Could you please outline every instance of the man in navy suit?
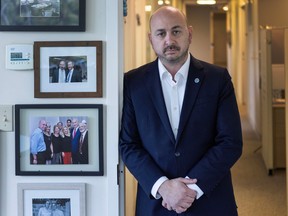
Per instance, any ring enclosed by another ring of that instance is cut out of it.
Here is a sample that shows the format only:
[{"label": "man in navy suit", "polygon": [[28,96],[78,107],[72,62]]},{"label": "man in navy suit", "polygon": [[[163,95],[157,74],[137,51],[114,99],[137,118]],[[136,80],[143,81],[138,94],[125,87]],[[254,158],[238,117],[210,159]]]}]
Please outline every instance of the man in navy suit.
[{"label": "man in navy suit", "polygon": [[161,7],[151,16],[149,38],[153,48],[158,57],[155,61],[126,73],[124,77],[124,101],[119,149],[123,160],[125,164],[138,181],[136,211],[135,216],[167,216],[174,215],[201,216],[237,216],[237,208],[234,196],[230,169],[242,154],[242,139],[240,118],[231,78],[227,70],[196,59],[188,51],[192,38],[192,27],[188,27],[184,14],[174,7]]},{"label": "man in navy suit", "polygon": [[71,143],[71,147],[72,163],[75,164],[79,164],[79,141],[81,134],[80,130],[79,129],[79,122],[77,118],[75,118],[72,120],[73,128],[70,129],[71,136],[72,138]]},{"label": "man in navy suit", "polygon": [[72,61],[68,61],[67,65],[68,69],[67,71],[66,82],[70,83],[73,82],[82,82],[82,72],[74,67],[74,63]]}]

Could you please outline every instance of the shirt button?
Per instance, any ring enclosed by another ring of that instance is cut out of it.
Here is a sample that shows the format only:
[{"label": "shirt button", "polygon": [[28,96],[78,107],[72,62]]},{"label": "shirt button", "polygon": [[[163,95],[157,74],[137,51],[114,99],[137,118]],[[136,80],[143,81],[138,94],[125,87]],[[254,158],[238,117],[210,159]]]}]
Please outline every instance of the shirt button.
[{"label": "shirt button", "polygon": [[181,155],[180,152],[175,152],[175,156],[178,157]]}]

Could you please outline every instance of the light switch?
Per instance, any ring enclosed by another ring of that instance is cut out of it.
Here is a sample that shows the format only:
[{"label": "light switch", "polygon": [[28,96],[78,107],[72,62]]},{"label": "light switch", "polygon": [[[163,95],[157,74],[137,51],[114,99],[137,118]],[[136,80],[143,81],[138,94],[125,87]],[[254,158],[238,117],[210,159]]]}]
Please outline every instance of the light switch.
[{"label": "light switch", "polygon": [[0,131],[4,131],[8,132],[9,131],[13,131],[13,106],[11,105],[0,105]]}]

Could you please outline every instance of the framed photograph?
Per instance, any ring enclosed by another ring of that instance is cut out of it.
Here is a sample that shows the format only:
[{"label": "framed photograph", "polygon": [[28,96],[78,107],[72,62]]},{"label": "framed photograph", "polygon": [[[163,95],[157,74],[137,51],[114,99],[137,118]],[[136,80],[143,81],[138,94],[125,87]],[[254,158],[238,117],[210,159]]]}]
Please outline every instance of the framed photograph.
[{"label": "framed photograph", "polygon": [[86,215],[86,209],[85,202],[86,198],[85,193],[85,183],[21,183],[17,184],[18,194],[18,216],[45,215],[60,215],[71,216],[75,215],[84,216]]},{"label": "framed photograph", "polygon": [[102,97],[102,41],[77,41],[73,42],[34,42],[34,94],[35,98],[80,98]]},{"label": "framed photograph", "polygon": [[71,176],[103,176],[103,105],[95,104],[51,104],[47,105],[41,104],[15,104],[15,122],[16,166],[16,175]]},{"label": "framed photograph", "polygon": [[85,8],[86,0],[0,0],[0,31],[85,31]]}]

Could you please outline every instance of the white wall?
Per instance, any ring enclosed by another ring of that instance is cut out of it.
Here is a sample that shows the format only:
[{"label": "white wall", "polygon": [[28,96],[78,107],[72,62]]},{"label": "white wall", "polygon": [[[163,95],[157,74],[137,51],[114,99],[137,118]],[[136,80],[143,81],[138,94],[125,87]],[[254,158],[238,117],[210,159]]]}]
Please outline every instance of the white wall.
[{"label": "white wall", "polygon": [[[21,104],[44,104],[55,103],[70,104],[79,103],[104,104],[104,176],[100,177],[70,176],[71,177],[43,176],[15,176],[15,132],[0,132],[0,216],[17,216],[17,183],[51,183],[55,182],[60,183],[79,182],[86,183],[86,216],[92,216],[99,215],[103,216],[108,215],[118,215],[119,210],[118,197],[117,174],[116,168],[118,161],[118,137],[119,125],[118,123],[120,106],[119,101],[122,85],[123,59],[122,54],[123,50],[122,43],[123,37],[122,1],[112,0],[86,0],[86,32],[0,32],[1,43],[0,44],[0,65],[2,65],[0,72],[1,76],[0,85],[0,105],[6,104],[10,105]],[[27,43],[31,44],[35,41],[74,41],[95,40],[100,40],[104,42],[103,53],[103,98],[77,98],[69,99],[65,98],[57,99],[53,98],[47,99],[40,99],[34,98],[34,78],[33,71],[10,71],[5,69],[5,46],[8,44]]]}]

